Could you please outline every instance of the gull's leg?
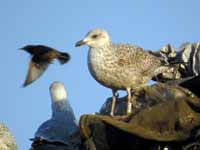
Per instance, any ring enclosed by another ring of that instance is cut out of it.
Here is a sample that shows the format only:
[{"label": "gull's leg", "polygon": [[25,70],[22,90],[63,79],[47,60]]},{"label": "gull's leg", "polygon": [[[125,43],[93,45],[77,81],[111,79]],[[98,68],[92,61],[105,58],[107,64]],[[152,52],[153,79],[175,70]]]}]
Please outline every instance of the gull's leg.
[{"label": "gull's leg", "polygon": [[116,99],[115,95],[116,91],[114,90],[112,90],[112,102],[110,115],[113,116],[114,116],[114,112],[115,108]]},{"label": "gull's leg", "polygon": [[127,109],[127,114],[130,114],[132,111],[132,104],[131,100],[132,102],[131,92],[131,88],[127,88],[126,91],[127,89],[128,96]]}]

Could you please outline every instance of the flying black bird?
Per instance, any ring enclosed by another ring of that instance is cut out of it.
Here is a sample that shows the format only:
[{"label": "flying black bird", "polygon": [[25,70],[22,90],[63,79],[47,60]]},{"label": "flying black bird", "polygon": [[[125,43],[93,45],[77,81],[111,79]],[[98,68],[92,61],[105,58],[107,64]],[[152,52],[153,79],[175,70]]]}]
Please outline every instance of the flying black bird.
[{"label": "flying black bird", "polygon": [[49,64],[51,64],[54,59],[56,59],[61,63],[59,64],[64,64],[69,61],[70,57],[70,56],[68,53],[60,52],[59,51],[49,47],[42,45],[28,45],[21,48],[19,49],[24,50],[31,54],[31,60],[29,64],[29,67],[25,82],[24,82],[23,86],[25,87],[33,82],[39,78],[44,72],[47,68]]}]

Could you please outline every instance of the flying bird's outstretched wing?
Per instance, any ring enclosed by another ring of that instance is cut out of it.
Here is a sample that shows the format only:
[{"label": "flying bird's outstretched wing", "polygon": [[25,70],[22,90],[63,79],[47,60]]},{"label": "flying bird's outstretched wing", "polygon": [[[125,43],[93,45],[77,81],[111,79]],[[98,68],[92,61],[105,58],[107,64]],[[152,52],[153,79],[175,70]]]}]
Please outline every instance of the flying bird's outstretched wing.
[{"label": "flying bird's outstretched wing", "polygon": [[48,67],[48,63],[42,63],[38,64],[32,61],[30,61],[29,67],[25,82],[24,82],[23,86],[25,87],[33,82],[39,78],[44,72],[47,68]]}]

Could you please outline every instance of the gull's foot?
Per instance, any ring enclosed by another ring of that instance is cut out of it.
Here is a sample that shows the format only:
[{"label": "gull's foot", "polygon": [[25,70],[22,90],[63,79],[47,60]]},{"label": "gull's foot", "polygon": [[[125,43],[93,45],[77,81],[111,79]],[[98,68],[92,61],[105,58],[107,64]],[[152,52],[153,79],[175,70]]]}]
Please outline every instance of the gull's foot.
[{"label": "gull's foot", "polygon": [[114,112],[111,111],[110,114],[110,116],[114,116]]}]

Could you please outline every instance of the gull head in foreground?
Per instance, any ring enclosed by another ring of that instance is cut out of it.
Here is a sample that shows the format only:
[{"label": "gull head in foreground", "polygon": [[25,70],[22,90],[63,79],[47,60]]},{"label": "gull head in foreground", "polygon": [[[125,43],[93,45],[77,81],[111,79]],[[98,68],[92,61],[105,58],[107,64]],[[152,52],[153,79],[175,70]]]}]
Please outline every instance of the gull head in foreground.
[{"label": "gull head in foreground", "polygon": [[[80,142],[79,127],[73,111],[67,98],[67,93],[64,86],[61,82],[55,82],[54,81],[50,87],[50,92],[52,104],[52,117],[48,120],[41,124],[37,131],[36,131],[34,139],[33,138],[34,143],[38,143],[36,142],[42,140],[50,142],[56,142],[61,143],[69,147],[73,147],[76,144]],[[34,144],[31,145],[34,146]]]}]

